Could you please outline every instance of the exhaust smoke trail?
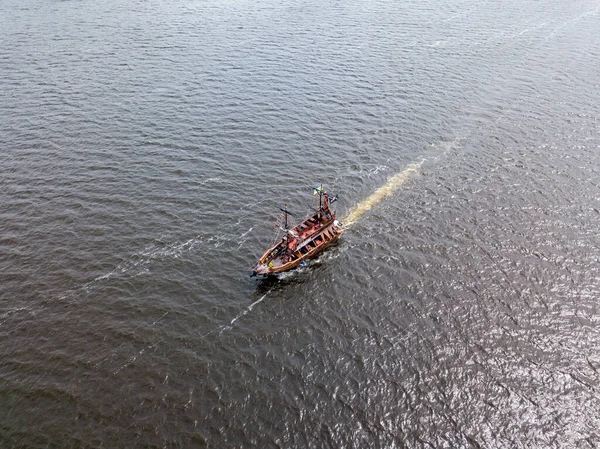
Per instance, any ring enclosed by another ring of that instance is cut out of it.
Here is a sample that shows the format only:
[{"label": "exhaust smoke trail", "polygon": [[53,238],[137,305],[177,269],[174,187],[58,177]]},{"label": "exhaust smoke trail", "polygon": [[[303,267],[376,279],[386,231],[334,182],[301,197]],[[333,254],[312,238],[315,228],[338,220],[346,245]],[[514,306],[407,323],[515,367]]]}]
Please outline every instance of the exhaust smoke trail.
[{"label": "exhaust smoke trail", "polygon": [[353,208],[346,217],[343,222],[344,228],[348,228],[358,220],[364,213],[368,212],[371,208],[390,195],[419,173],[419,170],[425,161],[424,159],[419,162],[409,164],[405,169],[388,179],[388,181],[371,195]]}]

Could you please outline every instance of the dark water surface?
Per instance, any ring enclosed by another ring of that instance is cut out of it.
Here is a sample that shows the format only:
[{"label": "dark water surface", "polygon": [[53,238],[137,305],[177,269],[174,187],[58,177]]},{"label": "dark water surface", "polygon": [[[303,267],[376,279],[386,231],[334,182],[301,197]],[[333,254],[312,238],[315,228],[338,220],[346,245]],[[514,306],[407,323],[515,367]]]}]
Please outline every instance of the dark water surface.
[{"label": "dark water surface", "polygon": [[[0,447],[49,448],[105,447],[190,448],[493,448],[600,447],[600,4],[598,0],[406,1],[288,1],[193,0],[120,2],[4,0],[0,12]],[[303,216],[313,204],[312,187],[322,182],[341,197],[337,209],[341,218],[354,216],[339,243],[303,270],[263,284],[248,277],[248,270],[272,240],[278,202]]]}]

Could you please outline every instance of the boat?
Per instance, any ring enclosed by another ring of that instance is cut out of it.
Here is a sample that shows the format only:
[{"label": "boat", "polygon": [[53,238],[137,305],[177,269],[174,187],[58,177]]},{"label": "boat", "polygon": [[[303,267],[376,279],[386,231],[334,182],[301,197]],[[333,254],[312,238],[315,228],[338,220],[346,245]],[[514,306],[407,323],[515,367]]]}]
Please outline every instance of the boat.
[{"label": "boat", "polygon": [[284,234],[280,241],[268,249],[259,260],[251,275],[267,276],[288,271],[302,265],[306,265],[306,261],[318,255],[327,247],[338,239],[342,232],[341,224],[336,218],[335,212],[331,210],[330,205],[337,200],[337,195],[331,195],[323,191],[323,186],[313,189],[314,195],[319,194],[319,208],[309,217],[292,228],[288,228],[288,216],[295,216],[284,207],[279,207],[285,217]]}]

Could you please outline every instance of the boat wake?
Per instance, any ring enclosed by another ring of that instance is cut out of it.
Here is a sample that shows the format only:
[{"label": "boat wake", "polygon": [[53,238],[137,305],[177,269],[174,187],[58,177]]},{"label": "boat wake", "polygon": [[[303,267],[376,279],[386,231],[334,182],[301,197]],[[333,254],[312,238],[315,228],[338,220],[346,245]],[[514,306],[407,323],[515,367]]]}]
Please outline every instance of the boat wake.
[{"label": "boat wake", "polygon": [[269,294],[271,290],[269,290],[257,300],[251,304],[243,310],[231,320],[229,324],[220,326],[219,335],[223,334],[223,333],[232,329],[235,322],[241,318],[249,313],[253,308],[264,300]]},{"label": "boat wake", "polygon": [[229,323],[220,325],[218,328],[214,329],[203,335],[201,338],[204,338],[216,333],[220,335],[233,329],[235,323],[240,319],[252,311],[255,306],[264,301],[264,299],[271,293],[272,289],[271,288],[257,300],[252,303],[241,311],[235,317],[231,319]]},{"label": "boat wake", "polygon": [[343,221],[344,228],[347,228],[353,225],[360,217],[371,209],[382,200],[389,196],[405,184],[411,179],[418,175],[420,169],[426,160],[424,159],[418,162],[411,163],[400,172],[389,178],[387,182],[367,198],[355,206],[349,213]]}]

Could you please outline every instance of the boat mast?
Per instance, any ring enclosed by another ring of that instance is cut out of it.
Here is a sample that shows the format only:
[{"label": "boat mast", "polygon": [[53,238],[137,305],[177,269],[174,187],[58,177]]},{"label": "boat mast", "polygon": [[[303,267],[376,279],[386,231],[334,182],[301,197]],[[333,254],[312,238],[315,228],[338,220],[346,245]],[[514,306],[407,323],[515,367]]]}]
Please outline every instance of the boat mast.
[{"label": "boat mast", "polygon": [[323,210],[322,209],[322,205],[323,189],[322,185],[321,183],[319,190],[319,211]]},{"label": "boat mast", "polygon": [[295,215],[287,210],[287,204],[284,204],[284,207],[278,206],[277,206],[280,211],[282,211],[285,217],[285,227],[286,235],[289,227],[288,224],[288,215],[295,216]]}]

